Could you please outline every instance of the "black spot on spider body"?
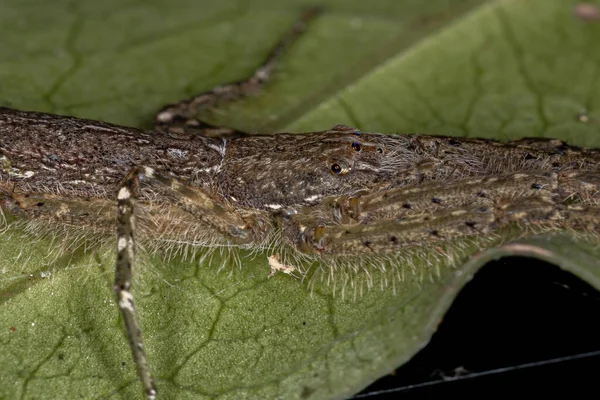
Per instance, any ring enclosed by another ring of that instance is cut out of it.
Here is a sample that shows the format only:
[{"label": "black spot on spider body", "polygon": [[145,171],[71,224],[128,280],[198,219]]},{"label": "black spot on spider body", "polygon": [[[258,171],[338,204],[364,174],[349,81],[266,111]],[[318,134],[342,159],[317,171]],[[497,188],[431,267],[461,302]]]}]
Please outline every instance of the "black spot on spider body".
[{"label": "black spot on spider body", "polygon": [[534,189],[538,189],[538,190],[543,188],[543,185],[541,184],[535,183],[531,185],[531,188]]},{"label": "black spot on spider body", "polygon": [[483,191],[479,191],[477,194],[478,197],[482,197],[483,198],[487,197],[486,193]]},{"label": "black spot on spider body", "polygon": [[52,154],[50,154],[46,156],[47,160],[54,163],[58,163],[62,160],[61,159],[58,155]]},{"label": "black spot on spider body", "polygon": [[436,197],[435,197],[431,199],[432,203],[437,204],[441,204],[442,202],[442,200]]},{"label": "black spot on spider body", "polygon": [[39,202],[35,204],[37,205],[36,206],[40,207],[44,206],[44,203],[43,202]]},{"label": "black spot on spider body", "polygon": [[459,147],[462,145],[460,141],[453,139],[449,139],[448,143],[452,146]]},{"label": "black spot on spider body", "polygon": [[383,153],[383,149],[381,148],[377,148],[377,152],[382,153]]},{"label": "black spot on spider body", "polygon": [[473,221],[467,221],[466,220],[465,225],[471,228],[474,228],[475,227],[477,223]]},{"label": "black spot on spider body", "polygon": [[439,237],[440,235],[439,236],[439,231],[437,230],[433,230],[429,232],[431,233],[430,234],[433,236]]},{"label": "black spot on spider body", "polygon": [[395,243],[399,242],[398,241],[396,237],[397,236],[392,236],[389,238],[390,242]]},{"label": "black spot on spider body", "polygon": [[179,114],[170,114],[169,117],[168,122],[173,123],[184,123],[189,119]]},{"label": "black spot on spider body", "polygon": [[535,157],[529,153],[526,153],[525,158],[527,160],[536,159],[536,157]]},{"label": "black spot on spider body", "polygon": [[566,144],[562,144],[561,146],[557,147],[554,149],[555,153],[556,154],[560,155],[564,155],[565,153],[566,148]]},{"label": "black spot on spider body", "polygon": [[411,209],[412,207],[412,205],[408,203],[405,203],[401,206],[406,209]]}]

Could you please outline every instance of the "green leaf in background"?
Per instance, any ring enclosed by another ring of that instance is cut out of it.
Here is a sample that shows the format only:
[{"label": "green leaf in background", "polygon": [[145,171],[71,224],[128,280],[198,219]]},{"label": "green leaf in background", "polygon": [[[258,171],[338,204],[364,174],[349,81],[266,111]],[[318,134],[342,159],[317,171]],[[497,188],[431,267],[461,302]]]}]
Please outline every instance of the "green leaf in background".
[{"label": "green leaf in background", "polygon": [[[526,136],[558,137],[579,145],[600,146],[599,76],[600,22],[583,21],[574,14],[575,0],[543,0],[471,1],[463,0],[353,1],[320,1],[326,10],[285,58],[274,79],[261,96],[217,110],[208,116],[213,122],[248,130],[275,131],[279,130],[312,131],[343,123],[368,131],[440,133],[505,139]],[[491,249],[470,258],[486,240],[464,247],[451,267],[432,252],[418,251],[392,271],[362,273],[344,284],[345,271],[335,271],[333,282],[316,282],[310,291],[305,283],[285,275],[267,279],[269,269],[265,255],[246,259],[244,268],[232,270],[231,262],[217,254],[210,260],[179,256],[167,262],[151,256],[139,267],[135,293],[147,349],[163,398],[248,398],[321,399],[346,397],[398,366],[425,345],[459,290],[487,260],[508,255],[527,255],[553,262],[600,289],[599,254],[593,245],[564,236],[534,238]],[[67,114],[149,128],[153,113],[162,106],[223,83],[244,78],[258,66],[278,38],[310,3],[299,1],[206,2],[192,1],[148,1],[58,2],[0,0],[0,105]],[[0,398],[141,398],[141,392],[111,288],[114,244],[91,245],[84,251],[13,228],[1,235]],[[576,116],[585,109],[589,121],[583,124]]]}]

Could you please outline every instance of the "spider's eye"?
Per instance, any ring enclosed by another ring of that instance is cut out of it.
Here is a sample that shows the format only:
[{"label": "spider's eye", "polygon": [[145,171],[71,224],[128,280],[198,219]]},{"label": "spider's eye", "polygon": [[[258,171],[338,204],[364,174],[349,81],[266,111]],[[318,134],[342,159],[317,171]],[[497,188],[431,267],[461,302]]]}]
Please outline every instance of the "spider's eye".
[{"label": "spider's eye", "polygon": [[379,153],[383,153],[383,149],[381,148],[377,148],[377,150]]},{"label": "spider's eye", "polygon": [[339,174],[342,170],[341,166],[338,164],[333,164],[331,167],[331,171],[336,174]]},{"label": "spider's eye", "polygon": [[353,142],[352,144],[352,148],[356,151],[360,151],[361,149],[361,147],[359,143],[357,142]]}]

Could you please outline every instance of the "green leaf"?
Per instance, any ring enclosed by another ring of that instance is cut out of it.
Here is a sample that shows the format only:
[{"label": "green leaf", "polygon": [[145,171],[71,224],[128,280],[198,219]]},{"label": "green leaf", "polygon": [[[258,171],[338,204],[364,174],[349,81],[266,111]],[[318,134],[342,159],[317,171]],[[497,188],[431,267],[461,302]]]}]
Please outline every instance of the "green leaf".
[{"label": "green leaf", "polygon": [[[575,0],[463,1],[333,1],[324,2],[325,12],[291,50],[262,95],[209,114],[211,121],[249,130],[317,131],[343,122],[366,131],[435,133],[501,138],[541,136],[562,138],[579,145],[600,146],[599,77],[600,23],[582,21],[574,15]],[[386,273],[368,267],[354,276],[343,269],[313,275],[312,285],[284,274],[268,279],[266,254],[243,258],[244,268],[236,268],[224,253],[200,261],[202,254],[163,261],[160,255],[143,257],[134,291],[147,349],[163,398],[344,398],[406,361],[425,344],[462,286],[490,259],[519,254],[551,261],[600,289],[599,255],[595,245],[561,235],[530,238],[504,245],[483,239],[454,250],[454,263],[427,249],[414,250]],[[303,9],[303,2],[256,1],[244,8],[232,2],[156,1],[55,2],[4,0],[0,20],[4,34],[0,46],[0,104],[66,114],[149,128],[153,113],[165,104],[249,75]],[[111,288],[114,260],[112,239],[89,238],[88,248],[78,248],[70,241],[37,236],[16,226],[3,233],[0,243],[0,302],[3,333],[0,337],[0,398],[141,398],[141,392]],[[588,124],[576,118],[587,109]],[[504,240],[518,237],[520,232],[507,232]],[[491,249],[473,256],[483,245]]]}]

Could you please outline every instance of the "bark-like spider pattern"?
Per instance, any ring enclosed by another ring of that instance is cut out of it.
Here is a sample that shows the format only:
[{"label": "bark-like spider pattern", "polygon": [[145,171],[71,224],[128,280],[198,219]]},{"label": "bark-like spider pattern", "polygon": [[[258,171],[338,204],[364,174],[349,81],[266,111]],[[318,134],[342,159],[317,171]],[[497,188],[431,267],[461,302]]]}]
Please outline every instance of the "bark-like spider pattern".
[{"label": "bark-like spider pattern", "polygon": [[361,132],[341,124],[327,131],[301,134],[252,135],[232,129],[215,127],[195,119],[202,109],[256,93],[268,80],[284,50],[296,40],[316,11],[310,10],[284,37],[253,76],[244,81],[226,85],[162,109],[156,116],[156,130],[144,131],[105,123],[62,116],[0,108],[0,203],[3,211],[46,226],[69,226],[110,235],[117,233],[116,277],[114,287],[137,369],[147,398],[155,398],[156,391],[136,317],[131,285],[138,233],[143,230],[145,236],[159,243],[182,243],[197,247],[235,247],[268,250],[270,267],[291,274],[296,266],[278,256],[286,248],[299,256],[334,264],[343,257],[384,256],[425,244],[442,244],[460,237],[491,235],[510,224],[525,224],[538,231],[566,229],[594,234],[600,230],[600,150],[571,147],[558,140],[525,139],[505,143],[487,140],[421,135],[387,135]]}]

